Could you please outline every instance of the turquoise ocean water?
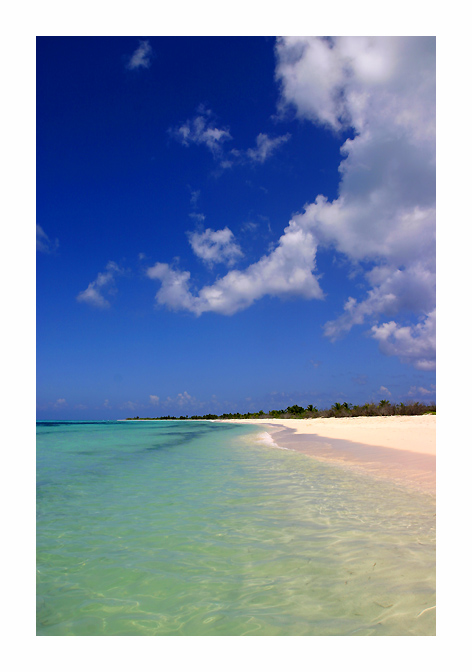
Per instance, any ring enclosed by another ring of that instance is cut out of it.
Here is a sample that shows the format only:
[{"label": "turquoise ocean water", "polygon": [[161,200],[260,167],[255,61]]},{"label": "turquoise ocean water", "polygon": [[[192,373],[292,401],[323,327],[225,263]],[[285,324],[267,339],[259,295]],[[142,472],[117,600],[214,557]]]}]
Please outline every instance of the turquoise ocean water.
[{"label": "turquoise ocean water", "polygon": [[435,503],[434,496],[318,461],[296,452],[278,449],[261,440],[261,428],[208,422],[157,421],[153,422],[38,422],[37,428],[37,635],[434,635],[435,631]]}]

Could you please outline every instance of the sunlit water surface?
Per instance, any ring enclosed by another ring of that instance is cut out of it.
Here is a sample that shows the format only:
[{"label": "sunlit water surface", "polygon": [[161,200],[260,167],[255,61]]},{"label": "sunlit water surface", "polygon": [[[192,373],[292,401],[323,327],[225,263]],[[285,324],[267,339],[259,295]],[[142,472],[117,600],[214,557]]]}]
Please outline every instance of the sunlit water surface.
[{"label": "sunlit water surface", "polygon": [[433,496],[324,463],[298,453],[278,449],[258,441],[258,428],[219,423],[158,421],[119,423],[37,423],[37,634],[43,635],[435,635],[435,502]]}]

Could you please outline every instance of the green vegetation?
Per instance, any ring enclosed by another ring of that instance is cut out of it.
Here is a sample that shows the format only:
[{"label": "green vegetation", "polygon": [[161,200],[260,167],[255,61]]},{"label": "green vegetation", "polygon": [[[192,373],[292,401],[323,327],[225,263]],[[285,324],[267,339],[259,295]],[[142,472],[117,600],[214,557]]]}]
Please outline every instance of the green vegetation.
[{"label": "green vegetation", "polygon": [[436,405],[426,405],[420,402],[392,404],[387,400],[382,400],[377,404],[372,402],[364,404],[363,406],[355,405],[345,402],[337,402],[328,409],[319,410],[311,404],[305,408],[296,404],[280,410],[272,410],[265,414],[263,410],[255,413],[225,413],[221,415],[212,414],[175,417],[170,415],[152,418],[141,418],[137,417],[125,419],[130,420],[205,420],[228,419],[267,419],[276,418],[287,419],[294,418],[305,419],[312,418],[385,416],[402,415],[414,416],[415,415],[436,414]]}]

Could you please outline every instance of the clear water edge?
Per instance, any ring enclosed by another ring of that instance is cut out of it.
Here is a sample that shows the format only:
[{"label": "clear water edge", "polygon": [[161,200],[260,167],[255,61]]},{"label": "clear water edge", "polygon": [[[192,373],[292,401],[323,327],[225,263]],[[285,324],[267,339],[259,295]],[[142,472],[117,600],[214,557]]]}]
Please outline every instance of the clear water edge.
[{"label": "clear water edge", "polygon": [[38,423],[37,462],[38,489],[37,522],[37,635],[435,635],[435,497],[317,461],[307,456],[275,448],[260,441],[261,431],[253,427],[208,423],[159,422],[153,423]]}]

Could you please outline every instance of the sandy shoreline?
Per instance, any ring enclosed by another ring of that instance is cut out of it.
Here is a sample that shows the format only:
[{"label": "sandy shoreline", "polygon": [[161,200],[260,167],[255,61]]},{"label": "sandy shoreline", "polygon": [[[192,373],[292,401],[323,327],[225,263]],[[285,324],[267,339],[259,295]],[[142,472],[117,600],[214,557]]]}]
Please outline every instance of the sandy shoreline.
[{"label": "sandy shoreline", "polygon": [[[436,415],[431,415],[417,416],[391,416],[297,419],[220,419],[210,421],[255,425],[270,436],[275,448],[285,448],[303,453],[316,459],[384,478],[434,494],[436,485]],[[136,422],[147,422],[139,418]]]},{"label": "sandy shoreline", "polygon": [[322,461],[335,463],[380,477],[385,477],[433,493],[435,489],[436,461],[436,416],[427,415],[423,416],[397,416],[342,418],[322,418],[303,420],[288,419],[234,420],[225,420],[221,422],[236,422],[240,424],[252,424],[260,426],[270,435],[277,446],[301,452]]},{"label": "sandy shoreline", "polygon": [[422,416],[392,416],[335,418],[295,419],[225,420],[225,422],[247,423],[292,429],[296,434],[311,435],[334,439],[343,439],[363,444],[432,455],[436,455],[436,415],[424,415]]}]

